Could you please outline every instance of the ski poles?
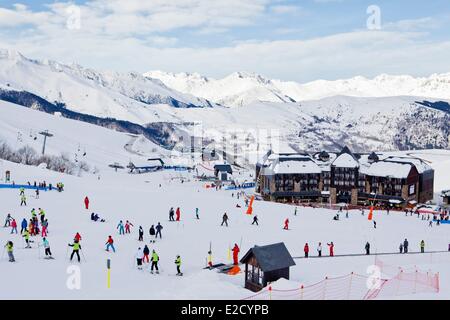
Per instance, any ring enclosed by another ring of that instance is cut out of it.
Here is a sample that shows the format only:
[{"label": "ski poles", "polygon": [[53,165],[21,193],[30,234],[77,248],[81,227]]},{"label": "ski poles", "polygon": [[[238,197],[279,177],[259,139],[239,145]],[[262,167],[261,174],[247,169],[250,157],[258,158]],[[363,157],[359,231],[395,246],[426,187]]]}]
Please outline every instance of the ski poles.
[{"label": "ski poles", "polygon": [[81,248],[80,251],[82,255],[84,261],[87,262],[85,257],[84,254],[83,250]]}]

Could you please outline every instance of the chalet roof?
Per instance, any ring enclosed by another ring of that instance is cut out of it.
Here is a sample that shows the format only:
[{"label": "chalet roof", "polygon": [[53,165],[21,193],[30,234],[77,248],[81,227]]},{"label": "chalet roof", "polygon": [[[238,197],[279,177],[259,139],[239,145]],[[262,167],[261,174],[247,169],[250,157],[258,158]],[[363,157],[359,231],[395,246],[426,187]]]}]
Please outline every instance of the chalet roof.
[{"label": "chalet roof", "polygon": [[276,174],[313,174],[315,173],[320,174],[321,170],[315,162],[308,158],[304,159],[295,159],[287,161],[280,161],[276,163],[273,167],[273,172]]},{"label": "chalet roof", "polygon": [[232,174],[232,168],[230,164],[215,164],[214,166],[214,170],[216,170],[220,172],[226,172],[230,174]]},{"label": "chalet roof", "polygon": [[329,158],[330,156],[328,152],[327,154],[327,152],[323,150],[323,151],[320,152],[319,155],[320,158]]},{"label": "chalet roof", "polygon": [[409,163],[414,165],[417,169],[419,173],[422,173],[426,171],[432,170],[432,167],[425,162],[422,159],[411,157],[393,156],[389,156],[383,160],[387,161],[403,163]]},{"label": "chalet roof", "polygon": [[365,174],[372,176],[383,177],[389,177],[396,178],[400,179],[407,178],[414,165],[410,163],[402,163],[386,161],[380,161],[374,163],[366,170]]},{"label": "chalet roof", "polygon": [[359,163],[357,159],[347,146],[344,146],[344,147],[341,151],[337,157],[332,163],[333,166],[345,168],[355,168],[359,167]]},{"label": "chalet roof", "polygon": [[378,155],[374,152],[372,152],[368,157],[369,160],[378,161],[379,159]]},{"label": "chalet roof", "polygon": [[274,244],[262,246],[255,246],[246,253],[241,260],[241,263],[245,263],[254,255],[259,265],[263,272],[268,272],[281,269],[287,268],[296,264],[288,251],[284,243],[280,242]]}]

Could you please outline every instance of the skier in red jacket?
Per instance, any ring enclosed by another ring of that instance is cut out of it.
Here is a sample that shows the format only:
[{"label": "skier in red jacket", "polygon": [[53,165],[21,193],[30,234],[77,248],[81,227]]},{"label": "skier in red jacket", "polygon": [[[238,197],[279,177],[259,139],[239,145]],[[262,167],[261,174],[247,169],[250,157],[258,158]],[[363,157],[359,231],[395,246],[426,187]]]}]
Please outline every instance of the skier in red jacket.
[{"label": "skier in red jacket", "polygon": [[289,219],[287,218],[284,223],[284,228],[282,229],[288,230],[289,224]]},{"label": "skier in red jacket", "polygon": [[180,216],[181,212],[180,214],[180,208],[178,207],[176,211],[176,221],[180,221]]},{"label": "skier in red jacket", "polygon": [[307,242],[304,247],[304,250],[305,258],[308,258],[309,251],[309,247]]},{"label": "skier in red jacket", "polygon": [[89,208],[89,198],[86,196],[84,200],[86,210],[90,209]]},{"label": "skier in red jacket", "polygon": [[234,265],[238,265],[238,255],[240,251],[240,250],[237,244],[235,244],[232,250],[233,252],[233,263]]},{"label": "skier in red jacket", "polygon": [[331,243],[327,243],[327,244],[329,247],[329,254],[330,256],[334,256],[334,244],[332,241]]}]

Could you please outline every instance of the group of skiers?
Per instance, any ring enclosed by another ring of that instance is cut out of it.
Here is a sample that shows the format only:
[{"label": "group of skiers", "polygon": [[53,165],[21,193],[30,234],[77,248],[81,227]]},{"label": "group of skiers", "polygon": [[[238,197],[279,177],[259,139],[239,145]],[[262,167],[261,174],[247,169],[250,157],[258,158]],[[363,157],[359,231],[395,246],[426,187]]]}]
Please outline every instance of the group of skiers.
[{"label": "group of skiers", "polygon": [[[305,243],[303,250],[304,252],[304,257],[307,258],[309,257],[310,248],[308,243]],[[334,256],[334,244],[332,240],[331,243],[327,243],[329,250],[329,255],[330,257]],[[316,249],[318,258],[319,257],[322,257],[322,244],[323,243],[319,242]]]}]

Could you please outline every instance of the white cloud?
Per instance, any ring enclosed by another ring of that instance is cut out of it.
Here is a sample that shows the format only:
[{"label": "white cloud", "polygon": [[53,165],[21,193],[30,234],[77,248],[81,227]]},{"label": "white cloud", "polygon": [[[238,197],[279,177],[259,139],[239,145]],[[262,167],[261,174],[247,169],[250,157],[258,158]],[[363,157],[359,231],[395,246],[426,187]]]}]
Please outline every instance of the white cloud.
[{"label": "white cloud", "polygon": [[270,7],[270,9],[273,13],[278,14],[299,14],[297,13],[301,12],[301,7],[293,5],[277,5]]}]

